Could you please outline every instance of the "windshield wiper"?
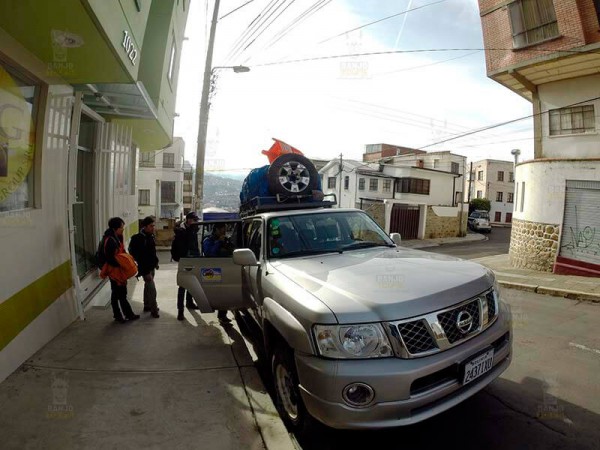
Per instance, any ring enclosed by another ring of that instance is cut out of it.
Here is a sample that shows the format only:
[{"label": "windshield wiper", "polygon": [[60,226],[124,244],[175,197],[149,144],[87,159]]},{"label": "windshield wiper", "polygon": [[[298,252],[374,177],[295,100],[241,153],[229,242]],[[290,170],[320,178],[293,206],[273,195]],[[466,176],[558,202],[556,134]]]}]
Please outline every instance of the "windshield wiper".
[{"label": "windshield wiper", "polygon": [[340,251],[343,251],[356,249],[376,247],[395,247],[395,245],[393,244],[382,243],[370,242],[356,242],[354,243],[345,245],[340,248]]}]

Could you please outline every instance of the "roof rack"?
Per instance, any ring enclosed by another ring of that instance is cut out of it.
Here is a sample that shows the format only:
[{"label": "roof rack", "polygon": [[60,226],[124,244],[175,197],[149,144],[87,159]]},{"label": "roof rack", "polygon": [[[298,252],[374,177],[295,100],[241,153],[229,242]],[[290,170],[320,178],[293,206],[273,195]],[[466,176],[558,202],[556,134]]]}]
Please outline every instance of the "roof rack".
[{"label": "roof rack", "polygon": [[[335,194],[325,194],[321,200],[314,200],[313,195],[295,195],[289,196],[278,194],[272,197],[255,197],[240,206],[240,217],[243,218],[259,213],[276,211],[306,209],[329,208],[337,204],[337,199]],[[332,197],[334,200],[326,200],[325,197]]]}]

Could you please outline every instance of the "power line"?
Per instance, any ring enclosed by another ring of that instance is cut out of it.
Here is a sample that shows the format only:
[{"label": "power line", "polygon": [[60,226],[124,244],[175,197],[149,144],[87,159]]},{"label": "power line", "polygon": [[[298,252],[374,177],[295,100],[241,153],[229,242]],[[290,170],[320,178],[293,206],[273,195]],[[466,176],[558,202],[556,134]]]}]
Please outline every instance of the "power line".
[{"label": "power line", "polygon": [[377,20],[354,28],[343,32],[325,39],[316,44],[321,44],[329,41],[344,35],[352,32],[381,22],[398,16],[406,14],[409,12],[415,11],[426,7],[438,4],[447,2],[449,0],[442,0],[427,4],[407,10],[399,13],[393,14]]},{"label": "power line", "polygon": [[[473,134],[485,131],[503,126],[523,120],[540,116],[544,114],[548,114],[550,111],[543,111],[538,113],[533,114],[514,119],[475,130],[453,137],[437,142],[423,146],[418,148],[420,150],[429,147],[441,144],[447,142],[465,137]],[[596,97],[577,102],[572,104],[559,107],[553,109],[558,109],[567,108],[575,106],[593,101],[600,100],[600,97]]]},{"label": "power line", "polygon": [[240,9],[250,3],[254,1],[255,0],[248,0],[247,2],[229,12],[218,18],[218,20],[220,20],[226,17]]},{"label": "power line", "polygon": [[[424,49],[402,50],[394,50],[371,52],[323,56],[282,61],[278,61],[267,63],[256,64],[252,67],[258,67],[278,65],[321,60],[345,58],[363,56],[377,56],[395,54],[428,53],[442,52],[463,51],[512,51],[515,49],[509,48],[448,48],[444,49]],[[591,54],[600,53],[600,50],[560,50],[558,51],[554,49],[532,49],[534,48],[528,50],[542,53],[546,52],[580,54]]]},{"label": "power line", "polygon": [[474,51],[466,54],[451,58],[427,64],[405,68],[400,69],[386,72],[372,74],[371,77],[390,76],[388,75],[419,69],[432,66],[441,64],[456,60],[470,56],[480,53],[480,51]]}]

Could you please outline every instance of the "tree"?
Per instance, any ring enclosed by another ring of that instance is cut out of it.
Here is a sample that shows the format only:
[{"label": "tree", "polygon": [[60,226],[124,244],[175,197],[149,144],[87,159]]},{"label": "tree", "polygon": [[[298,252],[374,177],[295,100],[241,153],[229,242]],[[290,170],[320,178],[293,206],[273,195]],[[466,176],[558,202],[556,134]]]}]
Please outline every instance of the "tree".
[{"label": "tree", "polygon": [[475,198],[470,201],[469,206],[469,214],[470,214],[475,210],[484,210],[489,212],[491,208],[491,203],[489,199],[485,198]]}]

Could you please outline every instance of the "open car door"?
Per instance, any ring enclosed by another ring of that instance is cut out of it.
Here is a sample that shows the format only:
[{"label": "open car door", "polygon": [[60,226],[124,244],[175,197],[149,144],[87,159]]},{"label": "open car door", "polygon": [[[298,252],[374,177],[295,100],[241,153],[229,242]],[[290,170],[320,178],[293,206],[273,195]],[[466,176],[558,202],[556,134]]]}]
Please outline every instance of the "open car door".
[{"label": "open car door", "polygon": [[[177,284],[187,290],[193,297],[203,314],[219,310],[227,310],[244,309],[251,306],[250,301],[242,296],[242,267],[233,263],[233,256],[222,252],[217,256],[207,256],[202,251],[202,256],[193,258],[181,258],[178,265]],[[199,246],[202,250],[204,241],[210,235],[215,224],[226,225],[226,239],[230,244],[229,248],[231,254],[234,248],[238,248],[241,241],[241,222],[236,220],[218,222],[214,221],[204,221],[199,224]]]}]

